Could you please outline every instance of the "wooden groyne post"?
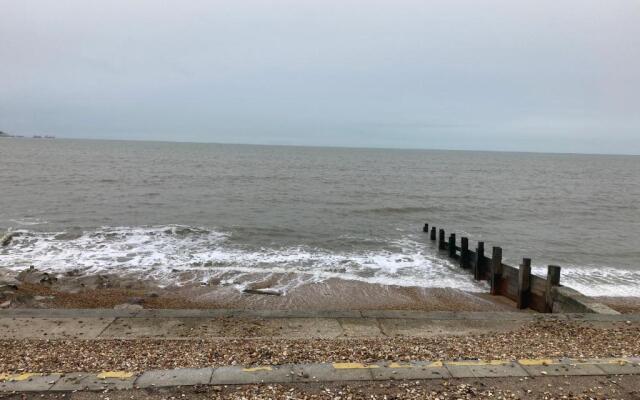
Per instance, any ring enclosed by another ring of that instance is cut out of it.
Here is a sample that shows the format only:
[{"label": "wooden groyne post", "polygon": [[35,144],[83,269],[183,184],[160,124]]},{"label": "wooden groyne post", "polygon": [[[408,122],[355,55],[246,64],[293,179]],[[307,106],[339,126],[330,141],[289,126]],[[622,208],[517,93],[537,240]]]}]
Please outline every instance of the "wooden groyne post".
[{"label": "wooden groyne post", "polygon": [[460,259],[460,264],[461,268],[466,269],[470,268],[469,267],[469,244],[468,239],[467,237],[463,237],[461,238]]},{"label": "wooden groyne post", "polygon": [[498,287],[501,282],[502,274],[502,247],[493,247],[492,252],[491,264],[490,281],[491,288],[490,290],[492,295],[497,295],[500,291]]},{"label": "wooden groyne post", "polygon": [[457,234],[453,233],[449,236],[448,248],[449,252],[449,256],[452,258],[456,258],[456,235]]},{"label": "wooden groyne post", "polygon": [[545,312],[552,312],[553,306],[553,295],[552,291],[554,287],[560,285],[560,279],[561,267],[553,265],[549,265],[548,267],[546,283],[545,292]]},{"label": "wooden groyne post", "polygon": [[439,232],[439,249],[441,250],[445,250],[446,248],[445,235],[445,231],[444,229],[440,229]]},{"label": "wooden groyne post", "polygon": [[518,278],[517,306],[518,309],[524,309],[529,306],[529,302],[531,279],[531,259],[525,257],[519,267]]},{"label": "wooden groyne post", "polygon": [[437,241],[438,249],[445,252],[449,257],[458,261],[461,268],[470,269],[475,280],[486,280],[490,285],[490,294],[495,295],[502,295],[514,301],[519,309],[530,308],[540,312],[552,312],[554,297],[554,288],[560,284],[560,267],[554,266],[549,266],[548,275],[545,279],[531,274],[531,259],[524,258],[521,265],[517,268],[503,263],[503,249],[496,246],[492,248],[491,258],[485,257],[485,243],[481,241],[477,242],[475,251],[470,250],[470,245],[468,237],[460,237],[460,248],[456,242],[457,236],[454,232],[446,239],[444,229],[438,229],[434,226],[424,223],[423,230],[433,242]]},{"label": "wooden groyne post", "polygon": [[[501,247],[492,247],[491,259],[485,256],[485,243],[481,241],[477,243],[476,252],[469,250],[469,238],[461,237],[460,248],[456,244],[456,233],[451,233],[446,242],[444,229],[439,229],[439,235],[436,235],[436,228],[431,225],[430,238],[434,242],[438,239],[438,248],[452,259],[458,261],[461,268],[466,269],[471,269],[474,279],[489,281],[491,294],[504,296],[514,301],[519,309],[529,308],[541,312],[585,312],[605,314],[620,314],[603,304],[598,303],[575,290],[560,285],[561,266],[548,265],[547,275],[545,278],[531,274],[531,258],[524,258],[518,269],[503,263],[503,252]],[[424,233],[429,232],[429,225],[425,224],[423,228]]]},{"label": "wooden groyne post", "polygon": [[476,257],[475,262],[473,266],[474,267],[473,271],[475,280],[481,280],[483,275],[484,259],[484,242],[478,242],[476,250]]}]

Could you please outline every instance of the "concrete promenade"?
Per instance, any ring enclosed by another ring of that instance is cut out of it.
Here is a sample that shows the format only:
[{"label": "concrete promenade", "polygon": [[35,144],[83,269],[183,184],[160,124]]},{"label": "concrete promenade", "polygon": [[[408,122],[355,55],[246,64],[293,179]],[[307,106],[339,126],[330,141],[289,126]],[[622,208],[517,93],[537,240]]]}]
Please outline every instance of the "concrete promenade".
[{"label": "concrete promenade", "polygon": [[[430,337],[444,335],[471,335],[493,332],[509,332],[534,321],[564,321],[606,327],[640,325],[640,314],[625,315],[577,314],[543,314],[520,312],[427,312],[405,311],[294,311],[268,310],[257,311],[229,310],[139,310],[135,311],[103,309],[9,309],[0,311],[0,339],[91,340],[126,339],[167,339],[190,340],[224,338],[311,338]],[[199,385],[235,385],[269,383],[293,384],[298,383],[398,380],[426,380],[460,378],[524,378],[562,376],[640,375],[640,358],[540,359],[466,360],[430,360],[401,363],[384,361],[367,364],[349,362],[243,366],[227,365],[217,367],[193,368],[161,370],[131,370],[61,373],[38,373],[21,370],[19,374],[0,371],[0,392],[45,392],[190,386]]]},{"label": "concrete promenade", "polygon": [[529,322],[541,320],[561,320],[603,325],[613,324],[622,322],[640,324],[640,314],[627,315],[573,314],[544,314],[517,312],[430,312],[404,311],[303,311],[264,310],[258,311],[228,310],[144,310],[136,311],[101,309],[9,309],[0,311],[0,339],[141,339],[146,338],[165,339],[242,338],[250,337],[289,338],[390,337],[429,337],[443,335],[461,335],[511,331]]},{"label": "concrete promenade", "polygon": [[295,364],[275,366],[256,366],[248,368],[236,366],[229,366],[214,368],[159,370],[145,372],[139,375],[125,371],[107,371],[99,373],[37,374],[27,372],[13,375],[0,374],[0,392],[92,391],[138,389],[202,385],[226,385],[365,381],[404,380],[424,380],[458,378],[531,378],[547,376],[585,376],[640,375],[640,359],[618,358],[590,360],[562,359],[536,359],[510,360],[430,361],[405,363],[385,362],[368,364],[346,363]]}]

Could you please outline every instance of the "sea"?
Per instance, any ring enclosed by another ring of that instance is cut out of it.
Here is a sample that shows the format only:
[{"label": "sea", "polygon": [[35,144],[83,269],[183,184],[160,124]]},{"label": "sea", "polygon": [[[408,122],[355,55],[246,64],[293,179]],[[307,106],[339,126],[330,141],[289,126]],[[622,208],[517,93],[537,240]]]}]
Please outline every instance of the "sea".
[{"label": "sea", "polygon": [[492,245],[502,247],[506,263],[517,266],[525,256],[532,259],[534,273],[545,276],[547,264],[562,266],[561,283],[593,296],[640,296],[640,156],[588,155],[460,151],[369,149],[123,141],[0,138],[0,230],[17,233],[9,245],[0,248],[0,271],[17,272],[30,266],[60,274],[73,270],[89,273],[134,275],[170,286],[214,280],[241,290],[253,282],[273,276],[272,289],[286,293],[299,285],[333,278],[402,286],[449,287],[470,291],[487,291],[485,283],[477,283],[438,250],[421,228],[426,223],[469,238],[471,249],[481,240],[490,254]]}]

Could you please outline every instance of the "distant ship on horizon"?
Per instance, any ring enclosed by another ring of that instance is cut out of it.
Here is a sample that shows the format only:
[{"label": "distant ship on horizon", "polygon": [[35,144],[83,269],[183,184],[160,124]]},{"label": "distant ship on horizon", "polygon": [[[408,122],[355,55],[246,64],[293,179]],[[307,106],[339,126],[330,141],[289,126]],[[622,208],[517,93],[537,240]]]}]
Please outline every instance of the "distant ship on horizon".
[{"label": "distant ship on horizon", "polygon": [[[26,136],[22,135],[14,135],[7,133],[3,131],[0,131],[0,137],[11,138],[23,138]],[[30,138],[39,139],[56,139],[56,137],[52,135],[34,135]]]}]

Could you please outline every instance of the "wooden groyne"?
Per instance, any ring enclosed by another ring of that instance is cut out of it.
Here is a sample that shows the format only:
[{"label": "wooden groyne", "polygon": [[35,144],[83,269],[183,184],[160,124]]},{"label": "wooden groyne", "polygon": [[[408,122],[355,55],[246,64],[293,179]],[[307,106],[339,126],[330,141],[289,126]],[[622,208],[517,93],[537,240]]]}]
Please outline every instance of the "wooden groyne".
[{"label": "wooden groyne", "polygon": [[444,229],[439,229],[426,223],[423,228],[423,232],[427,233],[432,241],[437,241],[439,250],[458,262],[459,266],[473,274],[475,280],[489,282],[491,294],[504,296],[514,301],[518,309],[524,309],[528,308],[542,313],[559,312],[576,312],[617,314],[617,312],[572,289],[564,287],[560,284],[561,267],[556,265],[548,265],[546,278],[531,274],[531,258],[524,258],[517,268],[503,262],[503,253],[501,247],[491,247],[491,257],[485,256],[485,243],[481,241],[477,243],[474,251],[469,246],[469,239],[465,237],[460,237],[460,243],[458,247],[456,234],[452,233],[447,237]]}]

